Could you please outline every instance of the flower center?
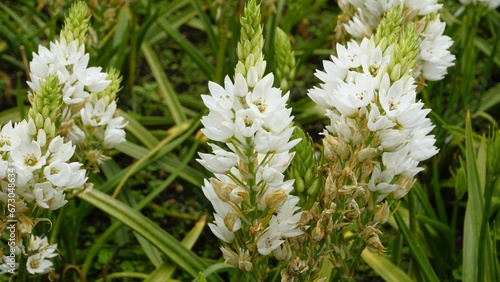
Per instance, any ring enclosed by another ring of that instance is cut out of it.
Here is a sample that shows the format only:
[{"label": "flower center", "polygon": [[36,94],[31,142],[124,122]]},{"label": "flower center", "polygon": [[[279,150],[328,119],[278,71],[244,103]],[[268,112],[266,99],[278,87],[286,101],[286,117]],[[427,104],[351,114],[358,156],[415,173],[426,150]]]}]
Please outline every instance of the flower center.
[{"label": "flower center", "polygon": [[102,116],[100,115],[95,114],[91,116],[91,119],[96,121],[96,123],[100,123],[102,118]]},{"label": "flower center", "polygon": [[52,175],[57,174],[60,172],[56,167],[52,167],[50,170],[50,172]]},{"label": "flower center", "polygon": [[10,146],[12,145],[11,142],[10,138],[6,136],[0,136],[0,147],[6,146],[4,145]]},{"label": "flower center", "polygon": [[36,158],[34,154],[27,154],[25,155],[24,156],[24,165],[27,166],[34,166],[38,163],[38,159]]},{"label": "flower center", "polygon": [[267,104],[264,102],[266,101],[261,98],[258,99],[253,102],[257,107],[261,113],[265,112],[266,108],[267,108]]}]

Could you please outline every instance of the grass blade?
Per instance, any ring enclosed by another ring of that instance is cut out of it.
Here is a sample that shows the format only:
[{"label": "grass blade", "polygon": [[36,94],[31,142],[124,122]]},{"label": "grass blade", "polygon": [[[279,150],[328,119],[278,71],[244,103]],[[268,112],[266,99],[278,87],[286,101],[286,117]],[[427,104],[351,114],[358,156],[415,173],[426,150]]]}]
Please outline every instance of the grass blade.
[{"label": "grass blade", "polygon": [[429,261],[425,255],[420,245],[413,234],[408,227],[404,221],[400,213],[400,209],[394,213],[394,217],[398,226],[400,231],[405,238],[409,245],[411,253],[413,254],[414,258],[418,265],[421,273],[425,280],[431,282],[435,281],[438,282],[439,280],[432,267],[431,266]]},{"label": "grass blade", "polygon": [[366,249],[362,252],[361,256],[366,263],[379,275],[387,282],[411,282],[412,280],[406,273],[386,258],[380,255],[374,254]]},{"label": "grass blade", "polygon": [[176,124],[181,124],[186,121],[186,117],[176,93],[175,92],[173,87],[167,77],[161,65],[158,57],[153,50],[149,43],[145,41],[141,46],[141,50],[147,61],[151,69],[152,73],[156,80],[159,85],[161,95],[165,104],[169,109],[172,116]]},{"label": "grass blade", "polygon": [[[177,265],[189,273],[192,277],[196,277],[198,273],[203,271],[207,266],[198,256],[178,242],[173,236],[166,232],[148,218],[133,209],[122,202],[117,200],[106,194],[94,189],[91,192],[79,195],[80,198],[90,203],[120,221],[151,242]],[[207,281],[223,281],[217,276],[211,276],[207,277]]]},{"label": "grass blade", "polygon": [[475,157],[470,115],[468,113],[466,121],[465,139],[466,147],[465,153],[466,157],[466,161],[465,166],[466,170],[468,198],[466,209],[464,227],[463,261],[463,281],[477,281],[479,268],[479,252],[480,244],[479,240],[480,234],[480,223],[482,222],[483,212],[483,201],[481,193],[481,185],[479,175],[477,169],[476,157]]}]

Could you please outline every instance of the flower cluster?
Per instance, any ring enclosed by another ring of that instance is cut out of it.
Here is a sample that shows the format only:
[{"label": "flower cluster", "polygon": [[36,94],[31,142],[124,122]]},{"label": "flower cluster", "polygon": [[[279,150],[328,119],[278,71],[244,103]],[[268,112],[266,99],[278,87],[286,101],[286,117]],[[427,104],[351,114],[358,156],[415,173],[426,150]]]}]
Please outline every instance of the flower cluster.
[{"label": "flower cluster", "polygon": [[284,181],[284,173],[294,155],[288,151],[300,140],[289,140],[293,131],[291,124],[290,109],[284,108],[289,94],[281,96],[281,89],[272,87],[273,75],[269,74],[257,82],[253,89],[249,88],[248,84],[241,74],[237,74],[234,84],[227,76],[225,80],[225,88],[212,82],[209,83],[210,95],[202,95],[203,101],[211,112],[201,120],[205,127],[202,131],[209,139],[226,143],[228,150],[211,143],[213,154],[200,153],[200,163],[215,174],[215,178],[205,180],[203,191],[215,208],[215,224],[209,225],[214,234],[226,243],[234,243],[237,230],[244,229],[240,235],[247,240],[237,240],[236,243],[247,242],[243,252],[249,248],[253,257],[254,253],[252,245],[256,244],[258,251],[261,255],[268,255],[272,252],[279,252],[285,238],[300,235],[301,231],[297,229],[296,223],[300,218],[300,213],[295,213],[297,209],[298,197],[289,194],[293,187],[293,180]]},{"label": "flower cluster", "polygon": [[[15,208],[3,214],[2,219],[4,223],[9,219],[17,219],[16,228],[15,246],[24,251],[23,239],[31,235],[33,243],[28,244],[28,254],[40,250],[35,254],[29,256],[26,264],[29,274],[47,273],[52,265],[47,259],[55,256],[55,245],[48,246],[43,239],[33,239],[32,232],[36,224],[43,220],[38,217],[45,210],[56,210],[67,204],[66,191],[83,187],[87,180],[86,171],[80,162],[71,161],[75,151],[75,147],[71,141],[65,142],[63,138],[59,136],[48,138],[44,128],[37,128],[33,119],[29,119],[16,123],[9,122],[2,127],[0,133],[0,200],[3,205]],[[12,184],[15,176],[15,198],[9,196],[12,192]],[[8,224],[2,224],[3,230]]]},{"label": "flower cluster", "polygon": [[[243,271],[250,272],[268,265],[254,266],[255,262],[272,253],[280,260],[290,259],[291,253],[287,239],[302,234],[297,224],[302,214],[297,212],[298,197],[289,194],[293,188],[293,180],[284,181],[284,172],[289,165],[294,155],[288,151],[301,140],[289,140],[293,132],[291,109],[286,108],[288,93],[282,96],[281,89],[273,87],[274,77],[272,73],[262,77],[265,64],[260,47],[249,44],[264,41],[251,39],[246,40],[242,37],[243,42],[238,46],[244,46],[254,54],[244,54],[243,49],[238,54],[240,59],[239,68],[245,75],[240,72],[236,73],[234,82],[227,76],[223,86],[209,82],[210,95],[202,95],[202,99],[211,112],[201,120],[204,126],[202,131],[210,140],[225,143],[224,148],[215,144],[210,144],[213,154],[200,153],[199,162],[216,176],[204,181],[203,192],[215,208],[215,221],[208,226],[217,237],[233,246],[235,251],[229,247],[220,247],[227,262]],[[245,16],[259,14],[259,7],[251,0],[245,9]],[[254,37],[262,38],[262,30],[256,32],[247,26],[243,17],[242,22],[243,28]],[[243,63],[249,57],[255,58]]]},{"label": "flower cluster", "polygon": [[[366,38],[359,44],[354,41],[349,42],[347,46],[337,45],[337,55],[324,62],[325,71],[319,71],[315,74],[322,82],[320,86],[309,90],[309,96],[313,101],[327,109],[327,114],[331,122],[324,134],[327,145],[326,158],[334,159],[338,157],[344,159],[353,155],[360,164],[366,163],[365,176],[371,175],[367,185],[371,191],[379,191],[381,200],[391,192],[396,199],[406,194],[412,183],[411,179],[423,168],[418,167],[418,163],[429,158],[437,153],[434,136],[429,134],[434,127],[426,115],[431,111],[423,108],[424,104],[416,99],[416,90],[415,79],[411,76],[411,72],[401,72],[396,69],[408,69],[416,59],[413,51],[404,50],[396,42],[384,49],[374,41],[376,37]],[[411,48],[412,28],[408,28],[405,32],[401,32],[399,40]],[[406,58],[399,61],[407,63],[395,68],[399,64],[393,60],[401,57]],[[400,10],[397,6],[391,10],[396,16]],[[380,33],[385,33],[381,28]]]},{"label": "flower cluster", "polygon": [[[125,133],[123,128],[126,124],[122,117],[115,117],[116,105],[116,94],[119,89],[120,78],[115,70],[105,73],[98,67],[88,67],[89,55],[85,53],[84,43],[88,27],[87,8],[83,1],[72,6],[59,39],[50,43],[49,49],[41,45],[30,64],[29,98],[31,107],[25,120],[15,123],[10,121],[0,127],[0,204],[2,208],[0,232],[14,224],[11,250],[21,256],[21,260],[15,267],[25,267],[30,276],[50,272],[53,264],[49,260],[57,255],[57,244],[49,244],[46,237],[33,235],[35,226],[42,221],[50,221],[46,216],[45,210],[58,210],[68,202],[67,194],[82,190],[88,186],[87,168],[97,166],[98,162],[106,158],[100,151],[102,147],[109,149],[124,141]],[[5,271],[8,258],[4,257],[4,263],[0,267],[1,271]],[[13,264],[9,259],[8,266],[11,274]]]},{"label": "flower cluster", "polygon": [[48,76],[56,75],[58,79],[63,101],[60,113],[60,134],[75,144],[81,144],[85,147],[93,146],[98,147],[102,145],[105,149],[110,149],[125,141],[125,133],[123,129],[126,123],[122,117],[115,117],[116,107],[116,94],[119,90],[120,78],[117,71],[112,69],[107,73],[102,71],[102,67],[89,67],[89,54],[85,52],[85,39],[88,26],[88,19],[86,15],[87,8],[82,1],[73,6],[73,10],[65,22],[65,27],[62,31],[59,40],[50,43],[49,48],[40,45],[37,53],[33,53],[33,59],[30,63],[30,71],[31,82],[27,82],[31,89],[30,98],[33,104],[34,93],[41,91],[41,84],[45,82]]},{"label": "flower cluster", "polygon": [[385,1],[375,0],[364,1],[354,0],[341,0],[339,5],[343,12],[339,19],[339,23],[337,27],[337,34],[347,34],[351,37],[358,40],[369,37],[375,32],[383,17],[391,7],[398,5],[402,5],[403,15],[400,19],[404,24],[411,23],[416,23],[418,38],[419,36],[419,46],[416,64],[413,68],[413,78],[435,81],[441,80],[447,72],[447,68],[454,65],[455,56],[450,53],[449,49],[453,43],[451,38],[443,34],[445,27],[445,23],[440,20],[438,10],[443,6],[436,0],[406,0],[402,1],[398,0]]},{"label": "flower cluster", "polygon": [[[397,5],[389,9],[374,35],[359,42],[352,40],[345,46],[338,44],[335,55],[328,61],[323,61],[324,71],[317,71],[316,75],[321,81],[320,86],[309,90],[308,95],[316,103],[325,108],[330,122],[324,131],[323,146],[325,163],[323,167],[324,183],[316,202],[311,209],[303,212],[303,223],[310,226],[306,243],[294,242],[296,255],[291,264],[281,272],[287,282],[294,279],[307,280],[320,277],[308,276],[318,268],[318,262],[327,256],[342,275],[351,275],[353,265],[347,259],[358,257],[365,246],[371,251],[380,253],[385,250],[379,238],[380,231],[378,227],[388,221],[389,213],[388,195],[397,200],[409,192],[414,182],[415,175],[424,169],[418,164],[437,153],[434,136],[429,134],[434,127],[427,115],[431,111],[423,108],[424,104],[416,99],[416,83],[412,73],[420,43],[415,25],[411,23],[402,26],[401,20],[403,8]],[[344,233],[346,229],[358,236],[355,241],[346,241]]]},{"label": "flower cluster", "polygon": [[32,274],[40,274],[45,273],[49,271],[53,264],[50,260],[47,260],[47,258],[51,258],[57,256],[56,249],[58,244],[51,244],[50,246],[46,237],[40,237],[31,235],[28,246],[26,255],[28,255],[28,258],[26,264],[28,272]]},{"label": "flower cluster", "polygon": [[[71,141],[65,142],[59,135],[47,141],[47,135],[44,129],[37,129],[33,120],[29,120],[13,124],[9,122],[2,127],[0,135],[0,149],[2,156],[0,160],[0,179],[6,178],[8,171],[11,167],[17,176],[16,187],[16,193],[24,198],[27,204],[34,200],[42,208],[54,210],[63,206],[66,202],[64,194],[64,190],[83,186],[87,179],[85,170],[81,169],[82,163],[70,161],[76,148]],[[7,204],[7,182],[2,180],[2,190],[0,198]]]}]

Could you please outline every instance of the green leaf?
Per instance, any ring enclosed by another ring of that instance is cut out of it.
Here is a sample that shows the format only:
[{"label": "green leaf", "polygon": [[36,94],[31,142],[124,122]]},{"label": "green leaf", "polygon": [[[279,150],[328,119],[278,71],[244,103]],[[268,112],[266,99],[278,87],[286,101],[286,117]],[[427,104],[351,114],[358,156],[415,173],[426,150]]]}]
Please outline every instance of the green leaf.
[{"label": "green leaf", "polygon": [[400,213],[400,210],[398,210],[394,213],[394,217],[400,231],[408,243],[412,254],[419,267],[420,272],[425,279],[425,281],[433,282],[434,281],[438,282],[439,280],[433,269],[430,264],[430,263],[420,245],[416,239],[414,235],[410,230],[404,221]]},{"label": "green leaf", "polygon": [[123,117],[128,123],[126,127],[126,130],[131,133],[148,148],[151,149],[155,147],[158,143],[159,142],[157,138],[147,129],[138,122],[135,118],[123,111],[119,111],[119,115]]},{"label": "green leaf", "polygon": [[463,261],[463,281],[477,281],[479,268],[479,252],[480,244],[479,240],[480,234],[480,223],[482,222],[483,214],[483,201],[481,193],[485,189],[481,187],[480,178],[477,169],[476,157],[474,151],[474,146],[470,116],[470,115],[468,112],[466,122],[465,138],[466,148],[465,153],[466,157],[466,161],[465,165],[467,180],[468,201],[467,201],[464,225]]},{"label": "green leaf", "polygon": [[196,11],[204,27],[204,30],[207,36],[211,46],[213,52],[216,53],[218,49],[217,39],[216,38],[212,25],[208,16],[203,10],[201,6],[201,4],[199,0],[190,0],[190,2],[193,7]]},{"label": "green leaf", "polygon": [[[184,238],[181,242],[182,245],[189,249],[193,249],[192,248],[197,241],[203,230],[206,224],[206,215],[205,215],[200,218],[195,225],[190,231]],[[171,265],[169,265],[168,269],[163,269],[161,277],[165,278],[169,278],[174,272],[176,268],[175,266]],[[156,280],[150,280],[153,281],[158,281]]]},{"label": "green leaf", "polygon": [[[198,256],[178,242],[172,235],[162,229],[148,218],[133,209],[122,202],[117,200],[106,194],[94,189],[90,192],[80,194],[79,197],[95,206],[120,221],[151,242],[177,265],[183,269],[193,277],[197,277],[198,273],[203,271],[207,266]],[[209,276],[207,281],[223,281],[217,276]]]},{"label": "green leaf", "polygon": [[170,23],[166,20],[158,19],[157,22],[161,29],[167,33],[170,37],[178,43],[185,52],[193,58],[193,59],[206,74],[211,78],[215,72],[214,68],[208,61],[204,55],[191,42],[181,35],[179,31],[172,27]]},{"label": "green leaf", "polygon": [[393,263],[382,255],[378,255],[369,251],[366,249],[364,249],[361,256],[366,263],[381,277],[388,282],[412,282],[412,280],[406,273]]},{"label": "green leaf", "polygon": [[149,65],[151,69],[152,73],[156,80],[159,86],[160,94],[164,103],[168,108],[176,124],[181,124],[187,120],[187,119],[181,105],[176,93],[175,92],[173,87],[167,77],[164,71],[159,59],[148,42],[144,41],[141,46],[141,50]]}]

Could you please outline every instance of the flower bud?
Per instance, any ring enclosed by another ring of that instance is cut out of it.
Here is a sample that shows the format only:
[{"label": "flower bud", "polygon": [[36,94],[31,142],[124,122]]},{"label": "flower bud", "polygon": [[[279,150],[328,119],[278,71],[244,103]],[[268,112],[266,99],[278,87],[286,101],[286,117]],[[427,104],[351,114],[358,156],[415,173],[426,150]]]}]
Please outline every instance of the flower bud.
[{"label": "flower bud", "polygon": [[288,196],[288,195],[284,189],[282,188],[279,189],[266,197],[265,202],[265,204],[269,207],[273,209],[277,208],[283,205],[285,202]]},{"label": "flower bud", "polygon": [[317,223],[315,228],[313,230],[311,234],[311,235],[313,242],[318,242],[324,238],[325,232],[322,226],[322,220],[320,219]]}]

